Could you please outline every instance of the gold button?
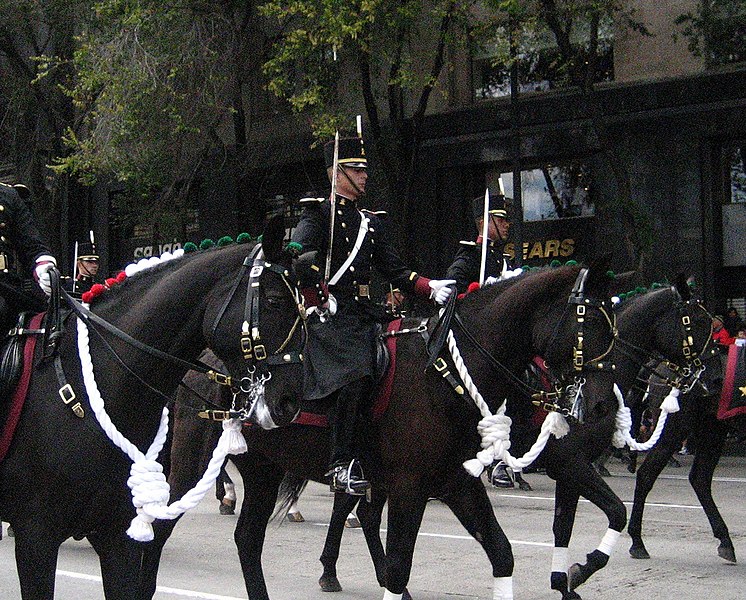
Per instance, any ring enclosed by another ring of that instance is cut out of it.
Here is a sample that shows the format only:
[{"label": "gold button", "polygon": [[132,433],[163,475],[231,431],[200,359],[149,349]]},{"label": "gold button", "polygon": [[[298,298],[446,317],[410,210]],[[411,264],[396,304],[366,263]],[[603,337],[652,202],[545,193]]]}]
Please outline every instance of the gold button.
[{"label": "gold button", "polygon": [[341,225],[342,228],[346,228],[346,223],[343,222]]}]

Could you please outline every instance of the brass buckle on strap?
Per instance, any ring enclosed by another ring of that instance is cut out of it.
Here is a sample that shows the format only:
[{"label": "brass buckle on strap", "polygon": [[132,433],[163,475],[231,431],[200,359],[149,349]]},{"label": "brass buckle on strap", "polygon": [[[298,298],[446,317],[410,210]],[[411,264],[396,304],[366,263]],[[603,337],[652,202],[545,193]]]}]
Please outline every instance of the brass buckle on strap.
[{"label": "brass buckle on strap", "polygon": [[212,370],[207,372],[208,378],[212,381],[219,385],[226,386],[230,387],[232,384],[232,380],[231,376]]},{"label": "brass buckle on strap", "polygon": [[358,294],[360,297],[364,297],[370,299],[370,286],[366,284],[363,284],[358,286]]},{"label": "brass buckle on strap", "polygon": [[433,362],[433,367],[440,373],[447,369],[447,364],[445,360],[441,357],[438,357],[434,363]]}]

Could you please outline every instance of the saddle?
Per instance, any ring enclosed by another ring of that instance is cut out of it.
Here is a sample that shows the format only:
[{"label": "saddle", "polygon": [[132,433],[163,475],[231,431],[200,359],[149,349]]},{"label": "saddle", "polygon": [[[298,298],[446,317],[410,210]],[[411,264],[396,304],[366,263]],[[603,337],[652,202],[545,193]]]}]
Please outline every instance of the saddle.
[{"label": "saddle", "polygon": [[22,312],[19,316],[15,327],[11,329],[7,337],[4,341],[0,353],[0,399],[1,397],[4,410],[7,406],[7,401],[15,389],[20,378],[23,366],[23,350],[26,335],[31,334],[42,333],[44,330],[31,330],[26,327],[33,315],[29,312]]}]

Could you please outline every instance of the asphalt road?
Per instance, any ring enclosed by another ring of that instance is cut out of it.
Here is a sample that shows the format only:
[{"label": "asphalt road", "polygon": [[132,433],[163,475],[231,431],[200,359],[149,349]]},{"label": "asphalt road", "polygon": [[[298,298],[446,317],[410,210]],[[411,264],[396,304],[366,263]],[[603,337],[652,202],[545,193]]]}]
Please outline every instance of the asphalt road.
[{"label": "asphalt road", "polygon": [[[684,456],[682,468],[667,467],[650,496],[645,521],[646,545],[653,559],[641,561],[628,557],[629,535],[623,534],[606,568],[577,590],[584,599],[605,600],[743,600],[746,596],[746,571],[743,564],[731,565],[717,557],[717,542],[686,478],[692,457]],[[338,572],[344,591],[336,594],[322,593],[316,582],[322,570],[318,561],[331,511],[331,494],[322,485],[310,485],[300,500],[305,523],[271,523],[265,544],[264,567],[272,600],[382,599],[383,593],[377,584],[360,529],[346,529]],[[219,516],[217,501],[209,497],[182,519],[164,553],[156,600],[203,599],[230,600],[247,598],[232,537],[237,516]],[[415,600],[466,599],[487,600],[492,597],[490,566],[480,546],[467,534],[447,508],[435,500],[429,504],[419,536],[409,588]],[[512,542],[515,557],[514,590],[516,600],[560,599],[560,595],[548,589],[552,548],[553,482],[541,474],[526,475],[535,490],[526,494],[517,490],[489,490],[498,518]],[[57,600],[86,600],[103,598],[97,557],[87,542],[67,541],[61,549],[57,575]],[[746,561],[746,458],[725,457],[715,475],[714,494],[730,530],[739,557]],[[584,562],[585,554],[595,548],[607,527],[601,511],[584,501],[578,511],[576,527],[570,548],[570,560]],[[19,598],[12,537],[0,541],[0,595],[1,599]],[[634,482],[621,463],[612,458],[608,481],[630,509]]]}]

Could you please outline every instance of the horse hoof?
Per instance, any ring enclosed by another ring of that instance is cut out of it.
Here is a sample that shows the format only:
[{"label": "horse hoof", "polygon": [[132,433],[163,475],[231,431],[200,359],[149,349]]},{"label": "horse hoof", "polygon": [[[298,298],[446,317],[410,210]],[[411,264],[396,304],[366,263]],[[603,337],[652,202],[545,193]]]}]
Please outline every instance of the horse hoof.
[{"label": "horse hoof", "polygon": [[568,572],[568,584],[569,592],[572,592],[581,585],[588,579],[588,576],[583,573],[583,567],[578,562],[569,567]]},{"label": "horse hoof", "polygon": [[532,488],[529,483],[523,480],[519,481],[519,487],[521,491],[523,491],[528,492],[533,491]]},{"label": "horse hoof", "polygon": [[7,532],[8,537],[15,537],[15,534],[13,528],[9,524]]},{"label": "horse hoof", "polygon": [[582,600],[581,596],[574,591],[570,590],[562,594],[562,600]]},{"label": "horse hoof", "polygon": [[348,528],[360,528],[361,526],[359,519],[354,515],[349,515],[346,520],[345,523],[345,527]]},{"label": "horse hoof", "polygon": [[645,547],[642,545],[635,544],[630,547],[629,552],[631,557],[635,559],[650,559],[650,556]]},{"label": "horse hoof", "polygon": [[722,542],[718,548],[718,556],[723,559],[734,564],[737,563],[735,552],[733,547],[723,543]]},{"label": "horse hoof", "polygon": [[342,587],[337,577],[335,576],[322,576],[319,580],[319,584],[323,592],[338,592],[342,591]]},{"label": "horse hoof", "polygon": [[300,512],[295,512],[293,513],[288,513],[287,516],[287,520],[291,522],[298,523],[305,522],[304,518]]},{"label": "horse hoof", "polygon": [[412,597],[408,591],[408,590],[405,589],[403,593],[402,600],[413,600]]},{"label": "horse hoof", "polygon": [[219,514],[222,515],[235,515],[235,513],[234,504],[227,504],[221,503],[219,507]]}]

